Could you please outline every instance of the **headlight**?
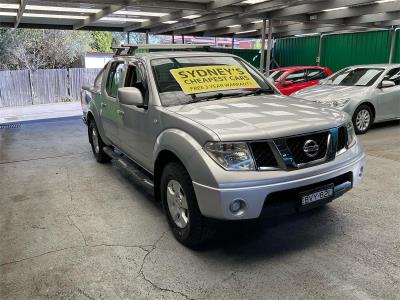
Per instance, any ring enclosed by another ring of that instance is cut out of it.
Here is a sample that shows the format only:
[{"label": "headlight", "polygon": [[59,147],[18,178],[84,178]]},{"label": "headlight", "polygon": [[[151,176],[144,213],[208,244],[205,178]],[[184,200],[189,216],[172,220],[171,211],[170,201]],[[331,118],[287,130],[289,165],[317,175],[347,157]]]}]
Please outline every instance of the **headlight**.
[{"label": "headlight", "polygon": [[332,107],[337,108],[341,108],[345,106],[349,103],[351,99],[349,98],[345,98],[343,99],[335,100],[326,102],[324,103]]},{"label": "headlight", "polygon": [[232,171],[251,170],[255,170],[255,165],[252,156],[248,147],[247,143],[241,142],[228,143],[220,142],[208,142],[204,147],[204,149],[208,155],[222,167],[226,170]]},{"label": "headlight", "polygon": [[355,143],[356,143],[357,139],[355,132],[354,127],[351,121],[346,124],[348,139],[348,148],[352,147]]}]

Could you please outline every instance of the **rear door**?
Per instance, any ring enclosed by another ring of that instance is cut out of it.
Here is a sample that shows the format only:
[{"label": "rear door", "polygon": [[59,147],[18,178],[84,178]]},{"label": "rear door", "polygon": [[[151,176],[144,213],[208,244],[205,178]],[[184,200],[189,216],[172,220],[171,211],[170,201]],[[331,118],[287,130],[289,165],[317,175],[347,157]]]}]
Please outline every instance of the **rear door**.
[{"label": "rear door", "polygon": [[118,144],[118,121],[117,108],[118,110],[117,101],[117,95],[118,89],[121,85],[123,80],[124,74],[124,68],[125,66],[123,61],[115,61],[110,64],[108,75],[104,80],[101,103],[100,104],[100,113],[104,130],[107,137],[109,139],[116,145]]},{"label": "rear door", "polygon": [[383,88],[378,89],[377,96],[377,111],[376,116],[377,120],[382,119],[388,119],[395,118],[400,116],[400,68],[395,68],[388,71],[386,75],[384,76],[384,80],[394,81],[395,85],[396,86]]},{"label": "rear door", "polygon": [[[299,70],[291,73],[286,76],[286,78],[281,81],[279,89],[285,95],[289,95],[293,93],[306,87],[307,87],[307,71],[305,70]],[[292,83],[289,85],[285,85],[289,82]]]}]

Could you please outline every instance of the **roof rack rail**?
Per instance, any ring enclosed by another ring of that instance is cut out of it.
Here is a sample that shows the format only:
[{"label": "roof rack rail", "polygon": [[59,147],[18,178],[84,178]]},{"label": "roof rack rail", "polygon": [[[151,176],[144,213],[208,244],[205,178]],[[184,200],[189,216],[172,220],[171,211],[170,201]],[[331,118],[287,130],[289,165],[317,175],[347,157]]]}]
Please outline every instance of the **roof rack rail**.
[{"label": "roof rack rail", "polygon": [[121,45],[123,46],[113,47],[110,48],[113,50],[114,54],[114,56],[118,56],[122,54],[123,52],[128,50],[130,48],[125,46]]},{"label": "roof rack rail", "polygon": [[211,44],[155,44],[141,44],[137,45],[122,45],[119,47],[111,47],[114,51],[114,56],[130,56],[134,55],[139,52],[151,52],[151,50],[157,50],[174,51],[178,50],[183,51],[187,51],[199,49],[204,49],[210,51],[212,46]]}]

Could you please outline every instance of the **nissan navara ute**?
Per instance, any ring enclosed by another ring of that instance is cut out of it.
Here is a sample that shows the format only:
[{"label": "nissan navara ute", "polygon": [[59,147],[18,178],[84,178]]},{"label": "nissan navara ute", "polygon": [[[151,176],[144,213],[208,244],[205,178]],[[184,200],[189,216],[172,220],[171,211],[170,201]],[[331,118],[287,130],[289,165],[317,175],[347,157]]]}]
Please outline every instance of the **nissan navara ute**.
[{"label": "nissan navara ute", "polygon": [[107,162],[114,158],[125,157],[148,175],[154,188],[155,199],[162,202],[168,222],[176,239],[183,244],[192,247],[207,241],[214,231],[216,220],[244,220],[295,213],[321,206],[342,195],[361,182],[365,161],[362,145],[358,143],[351,119],[347,113],[316,103],[284,96],[255,68],[237,56],[207,51],[194,51],[196,46],[168,46],[176,51],[150,52],[150,46],[128,46],[126,55],[119,51],[98,75],[93,86],[87,86],[82,89],[83,118],[88,127],[88,136],[96,160],[101,163]]}]

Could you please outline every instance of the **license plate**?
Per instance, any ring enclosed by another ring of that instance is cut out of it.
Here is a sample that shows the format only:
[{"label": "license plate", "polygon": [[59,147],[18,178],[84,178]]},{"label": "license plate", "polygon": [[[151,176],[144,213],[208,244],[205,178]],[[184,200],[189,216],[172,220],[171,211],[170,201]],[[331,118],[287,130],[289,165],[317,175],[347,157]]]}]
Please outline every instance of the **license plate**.
[{"label": "license plate", "polygon": [[301,198],[301,205],[304,206],[333,197],[334,193],[334,184],[332,184],[322,187],[309,191],[300,194]]}]

